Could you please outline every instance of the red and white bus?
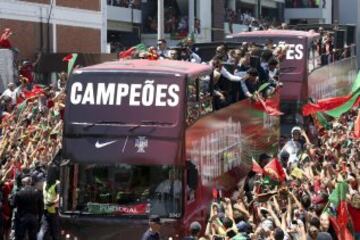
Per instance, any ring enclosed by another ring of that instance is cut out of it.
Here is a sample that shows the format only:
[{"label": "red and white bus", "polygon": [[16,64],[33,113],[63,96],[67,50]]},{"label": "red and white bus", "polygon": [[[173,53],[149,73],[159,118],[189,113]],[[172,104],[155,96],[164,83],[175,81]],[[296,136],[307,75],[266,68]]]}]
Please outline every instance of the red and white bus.
[{"label": "red and white bus", "polygon": [[[280,109],[284,114],[281,119],[281,130],[285,133],[289,133],[292,126],[301,124],[301,119],[298,118],[302,105],[307,102],[310,97],[316,100],[331,97],[346,95],[350,92],[351,87],[357,73],[357,61],[353,50],[350,55],[337,61],[333,61],[325,66],[320,66],[321,58],[317,53],[316,48],[316,44],[319,40],[320,34],[310,31],[284,30],[270,30],[266,31],[245,32],[228,36],[227,41],[243,43],[245,42],[266,45],[269,41],[277,45],[282,44],[288,46],[286,58],[280,65],[280,74],[279,79],[284,85],[280,95],[281,103]],[[353,49],[356,46],[348,46]]]},{"label": "red and white bus", "polygon": [[213,70],[207,65],[165,60],[154,61],[144,60],[125,60],[97,65],[76,70],[70,77],[67,87],[67,101],[64,118],[63,147],[63,160],[61,166],[61,192],[60,211],[62,223],[62,236],[67,239],[87,240],[140,239],[148,226],[148,214],[160,215],[164,223],[161,229],[161,237],[166,238],[181,239],[187,231],[191,222],[195,220],[200,221],[205,228],[214,188],[222,190],[224,196],[230,193],[247,174],[252,166],[251,157],[257,158],[261,153],[276,151],[279,137],[279,117],[272,117],[254,107],[250,101],[245,100],[216,111],[213,110],[208,77]]}]

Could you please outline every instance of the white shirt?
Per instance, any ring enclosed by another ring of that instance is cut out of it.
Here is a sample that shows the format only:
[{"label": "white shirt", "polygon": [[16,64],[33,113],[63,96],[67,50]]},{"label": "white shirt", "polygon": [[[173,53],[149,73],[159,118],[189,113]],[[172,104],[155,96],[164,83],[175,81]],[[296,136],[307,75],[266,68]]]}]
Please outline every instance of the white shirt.
[{"label": "white shirt", "polygon": [[200,56],[193,52],[192,52],[190,56],[190,61],[193,63],[201,63],[201,61],[202,61]]},{"label": "white shirt", "polygon": [[11,98],[11,103],[14,105],[16,105],[17,93],[17,89],[16,89],[13,91],[12,92],[9,88],[5,90],[1,96],[2,97],[6,96]]}]

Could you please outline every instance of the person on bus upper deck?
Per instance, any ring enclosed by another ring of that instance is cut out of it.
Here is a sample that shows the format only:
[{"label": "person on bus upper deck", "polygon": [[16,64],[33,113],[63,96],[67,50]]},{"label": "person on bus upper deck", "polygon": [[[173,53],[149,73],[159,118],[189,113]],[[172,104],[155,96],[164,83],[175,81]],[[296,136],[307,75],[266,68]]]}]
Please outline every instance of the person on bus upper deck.
[{"label": "person on bus upper deck", "polygon": [[161,220],[159,216],[157,215],[151,215],[149,218],[149,228],[143,235],[141,239],[142,240],[160,240],[160,236]]},{"label": "person on bus upper deck", "polygon": [[216,52],[215,56],[218,58],[220,58],[223,62],[227,62],[228,60],[228,56],[226,51],[226,47],[223,45],[221,45],[216,48]]},{"label": "person on bus upper deck", "polygon": [[[268,81],[268,75],[264,67],[267,67],[267,65],[261,65],[264,61],[262,57],[262,52],[260,48],[256,47],[252,49],[250,53],[250,58],[253,59],[259,59],[258,62],[256,62],[252,63],[251,67],[256,69],[257,70],[260,82],[260,84],[264,83]],[[260,61],[260,65],[259,63]],[[257,65],[254,65],[255,64]]]},{"label": "person on bus upper deck", "polygon": [[202,61],[201,57],[197,54],[194,52],[193,45],[194,43],[192,38],[190,37],[188,37],[183,44],[187,52],[187,54],[189,59],[187,60],[193,63],[201,63]]},{"label": "person on bus upper deck", "polygon": [[[240,61],[245,54],[239,49],[232,49],[234,50],[230,50],[228,64],[232,66],[233,71],[232,72],[234,75],[242,77],[246,72],[247,69],[243,67],[240,65]],[[240,88],[240,82],[232,82],[231,84],[231,88],[229,93],[230,95],[230,103],[234,103],[238,101],[238,99]]]},{"label": "person on bus upper deck", "polygon": [[160,57],[160,59],[165,59],[169,58],[169,50],[167,46],[167,41],[164,39],[159,39],[157,45],[157,53]]},{"label": "person on bus upper deck", "polygon": [[254,100],[256,100],[256,95],[255,93],[259,86],[258,72],[257,71],[255,68],[251,68],[245,73],[247,73],[241,82],[241,86],[239,95],[239,99],[240,101],[246,99],[246,98],[250,98]]},{"label": "person on bus upper deck", "polygon": [[[231,81],[240,82],[242,85],[247,76],[246,73],[242,76],[236,76],[228,72],[224,67],[222,61],[218,58],[214,58],[211,62],[212,66],[214,69],[211,79],[210,84],[210,95],[214,96],[213,103],[215,109],[219,109],[226,106],[230,103],[230,93]],[[249,97],[251,97],[249,92],[247,90]]]}]

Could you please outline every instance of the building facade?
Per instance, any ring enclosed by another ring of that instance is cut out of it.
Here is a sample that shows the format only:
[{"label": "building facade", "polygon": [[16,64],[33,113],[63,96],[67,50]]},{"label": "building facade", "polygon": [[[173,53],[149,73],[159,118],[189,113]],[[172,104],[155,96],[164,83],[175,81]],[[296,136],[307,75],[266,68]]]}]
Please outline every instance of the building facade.
[{"label": "building facade", "polygon": [[284,12],[286,22],[292,24],[331,24],[333,21],[333,0],[286,0],[285,5],[285,14]]},{"label": "building facade", "polygon": [[20,50],[20,58],[33,58],[34,54],[40,51],[52,53],[55,52],[74,52],[97,53],[106,51],[107,39],[106,0],[84,0],[80,1],[58,0],[0,0],[0,29],[11,28],[13,33],[11,40],[13,46]]}]

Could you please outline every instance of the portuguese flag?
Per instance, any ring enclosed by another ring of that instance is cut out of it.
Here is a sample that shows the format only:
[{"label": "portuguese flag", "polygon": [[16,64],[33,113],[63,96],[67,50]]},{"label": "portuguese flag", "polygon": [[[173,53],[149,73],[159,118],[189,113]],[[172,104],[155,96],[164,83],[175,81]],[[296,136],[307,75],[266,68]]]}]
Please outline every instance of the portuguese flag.
[{"label": "portuguese flag", "polygon": [[263,174],[264,172],[264,171],[258,163],[256,162],[254,158],[252,158],[252,171],[259,174]]},{"label": "portuguese flag", "polygon": [[147,47],[142,43],[139,44],[134,46],[124,51],[122,51],[119,53],[119,57],[120,59],[132,57],[135,52],[145,52],[147,51]]},{"label": "portuguese flag", "polygon": [[355,81],[352,87],[352,89],[349,95],[318,100],[318,103],[309,103],[303,106],[303,116],[307,116],[314,113],[323,112],[330,116],[335,118],[339,118],[342,114],[348,111],[355,105],[355,106],[359,105],[360,87],[360,72],[359,72]]},{"label": "portuguese flag", "polygon": [[327,111],[338,107],[345,103],[346,102],[351,99],[351,95],[347,95],[349,96],[344,96],[329,98],[319,100],[317,103],[309,103],[305,105],[304,105],[302,110],[303,112],[303,116],[308,116],[315,113]]},{"label": "portuguese flag", "polygon": [[67,55],[63,58],[63,59],[64,62],[68,62],[68,68],[67,70],[69,76],[70,74],[71,73],[75,63],[78,56],[78,54],[76,53],[72,53]]},{"label": "portuguese flag", "polygon": [[[280,97],[278,93],[276,91],[275,95],[270,98],[264,99],[260,96],[259,97],[259,101],[254,102],[253,105],[255,108],[266,113],[271,116],[279,116],[284,114],[279,110],[280,101]],[[267,82],[259,87],[258,92],[260,92],[264,90],[269,84]]]},{"label": "portuguese flag", "polygon": [[331,217],[330,220],[336,232],[337,236],[339,240],[352,240],[353,238],[352,234],[348,228],[348,224],[351,220],[347,207],[346,196],[347,193],[349,188],[347,183],[343,181],[338,183],[333,191],[330,195],[329,198],[329,203],[331,203],[336,209],[336,217]]},{"label": "portuguese flag", "polygon": [[264,167],[264,171],[266,175],[270,176],[272,178],[280,181],[281,182],[285,181],[286,179],[286,174],[282,167],[282,166],[278,159],[274,158]]},{"label": "portuguese flag", "polygon": [[317,119],[319,124],[327,130],[328,130],[332,127],[331,126],[325,117],[323,113],[319,112],[316,113]]}]

